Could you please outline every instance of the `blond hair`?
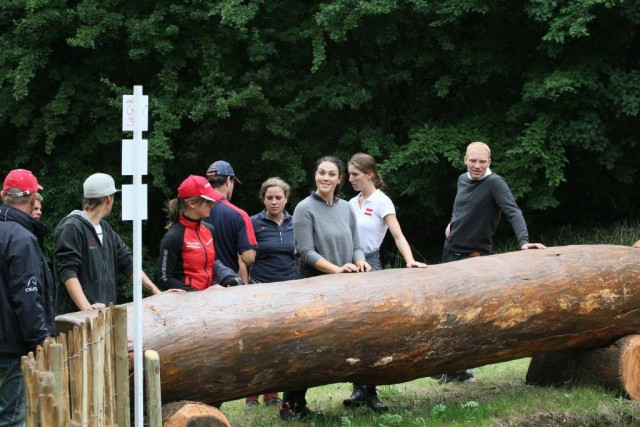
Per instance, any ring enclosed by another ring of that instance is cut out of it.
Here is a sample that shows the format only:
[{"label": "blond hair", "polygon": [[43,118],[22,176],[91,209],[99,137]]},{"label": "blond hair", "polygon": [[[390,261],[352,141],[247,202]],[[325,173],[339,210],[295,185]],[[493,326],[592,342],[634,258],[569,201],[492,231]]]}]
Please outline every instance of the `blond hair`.
[{"label": "blond hair", "polygon": [[466,151],[466,155],[468,156],[471,150],[475,149],[484,152],[488,155],[488,158],[491,158],[491,151],[489,147],[486,143],[477,141],[475,142],[471,142],[467,147]]}]

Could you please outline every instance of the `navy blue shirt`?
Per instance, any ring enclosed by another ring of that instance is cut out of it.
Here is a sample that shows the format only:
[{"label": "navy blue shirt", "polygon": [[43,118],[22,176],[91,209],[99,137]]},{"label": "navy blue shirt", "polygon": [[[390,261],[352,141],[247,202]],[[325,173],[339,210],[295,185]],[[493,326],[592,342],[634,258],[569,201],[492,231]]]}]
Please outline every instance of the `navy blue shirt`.
[{"label": "navy blue shirt", "polygon": [[252,222],[258,244],[255,262],[250,269],[250,277],[257,282],[263,283],[292,280],[296,278],[295,257],[295,242],[291,215],[285,211],[283,221],[280,226],[274,221],[266,217],[266,212],[263,211],[251,217]]},{"label": "navy blue shirt", "polygon": [[204,219],[204,221],[214,226],[214,242],[216,257],[226,266],[230,268],[237,273],[239,269],[238,255],[247,250],[253,249],[257,249],[257,245],[252,223],[247,213],[234,205],[225,198],[223,198],[216,203],[211,210],[209,217]]}]

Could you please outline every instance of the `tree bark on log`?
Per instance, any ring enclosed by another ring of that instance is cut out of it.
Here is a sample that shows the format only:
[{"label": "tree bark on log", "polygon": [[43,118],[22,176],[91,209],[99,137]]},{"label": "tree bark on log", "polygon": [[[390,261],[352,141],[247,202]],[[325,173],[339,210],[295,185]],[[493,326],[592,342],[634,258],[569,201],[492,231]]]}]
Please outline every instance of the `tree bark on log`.
[{"label": "tree bark on log", "polygon": [[163,405],[162,412],[163,427],[232,427],[224,414],[218,409],[198,402],[184,401],[179,401]]},{"label": "tree bark on log", "polygon": [[[452,263],[433,265],[426,269],[393,269],[376,272],[326,275],[305,280],[253,285],[180,294],[166,293],[143,299],[144,347],[159,352],[162,367],[162,398],[171,401],[186,399],[210,403],[234,399],[276,390],[288,390],[339,382],[354,382],[362,384],[393,384],[427,376],[558,351],[605,346],[640,329],[640,249],[610,245],[582,245],[523,251],[468,259]],[[58,316],[58,326],[64,330],[83,320],[88,314],[84,312]],[[129,335],[132,342],[133,310],[129,303]]]},{"label": "tree bark on log", "polygon": [[553,353],[532,358],[526,377],[527,384],[546,386],[560,386],[568,383],[584,385],[596,385],[627,398],[640,399],[640,335],[629,335],[618,340],[608,347]]}]

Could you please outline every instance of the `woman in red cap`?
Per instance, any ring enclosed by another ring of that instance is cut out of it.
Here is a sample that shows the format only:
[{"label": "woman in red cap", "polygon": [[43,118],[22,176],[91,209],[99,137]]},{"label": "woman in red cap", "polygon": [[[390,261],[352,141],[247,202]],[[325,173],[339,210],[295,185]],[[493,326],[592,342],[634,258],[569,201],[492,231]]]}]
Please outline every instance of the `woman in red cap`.
[{"label": "woman in red cap", "polygon": [[178,198],[169,201],[170,221],[167,227],[168,231],[163,238],[160,245],[160,261],[157,285],[167,289],[181,289],[187,291],[195,291],[204,290],[215,284],[219,284],[226,287],[243,283],[238,275],[232,270],[215,259],[215,250],[213,241],[213,227],[201,220],[208,217],[215,199],[220,197],[205,177],[191,175],[178,187]]}]

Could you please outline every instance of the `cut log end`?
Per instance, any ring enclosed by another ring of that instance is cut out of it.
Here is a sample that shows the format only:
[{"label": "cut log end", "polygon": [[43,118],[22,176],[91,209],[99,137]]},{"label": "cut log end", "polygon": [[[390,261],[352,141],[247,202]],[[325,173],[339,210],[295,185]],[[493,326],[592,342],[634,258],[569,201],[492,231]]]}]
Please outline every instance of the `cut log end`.
[{"label": "cut log end", "polygon": [[624,344],[621,348],[622,353],[621,364],[621,378],[620,378],[624,391],[629,399],[640,400],[640,335],[633,335],[624,338],[621,340]]},{"label": "cut log end", "polygon": [[638,248],[640,248],[640,240],[639,240],[632,245],[632,246]]},{"label": "cut log end", "polygon": [[186,401],[173,402],[163,405],[162,410],[163,427],[232,427],[224,414],[219,409],[198,402]]},{"label": "cut log end", "polygon": [[532,358],[526,378],[528,384],[547,386],[558,386],[568,383],[599,386],[629,399],[640,400],[640,335],[630,335],[620,339],[610,346],[586,350],[553,353],[543,356]]}]

